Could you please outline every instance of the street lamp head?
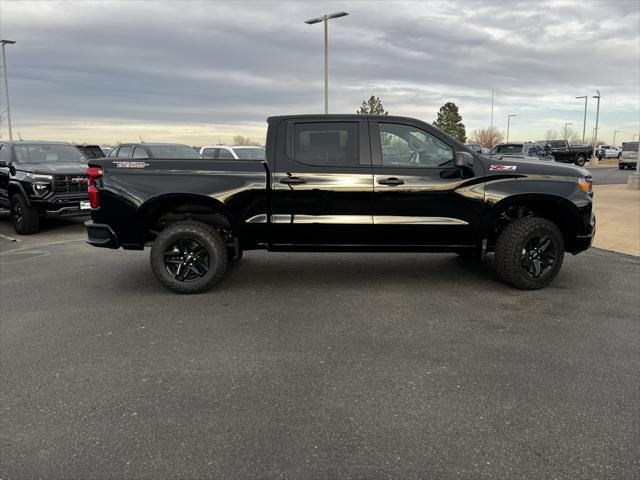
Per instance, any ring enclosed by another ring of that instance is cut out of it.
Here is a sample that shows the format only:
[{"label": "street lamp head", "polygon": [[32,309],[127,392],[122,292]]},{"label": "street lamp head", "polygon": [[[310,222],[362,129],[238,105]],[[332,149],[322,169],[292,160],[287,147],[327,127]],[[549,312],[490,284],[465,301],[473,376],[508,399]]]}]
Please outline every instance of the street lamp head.
[{"label": "street lamp head", "polygon": [[4,39],[1,39],[0,42],[0,44],[4,44],[2,45],[9,44],[15,44],[16,42],[16,41]]},{"label": "street lamp head", "polygon": [[304,23],[311,25],[314,24],[321,22],[324,20],[324,17],[317,17],[319,18],[315,18],[307,20]]},{"label": "street lamp head", "polygon": [[599,100],[600,96],[600,91],[598,90],[596,90],[597,95],[591,97],[594,98],[598,98]]},{"label": "street lamp head", "polygon": [[578,96],[574,98],[578,99],[585,99],[589,97],[587,96]]},{"label": "street lamp head", "polygon": [[327,15],[328,20],[329,19],[333,19],[343,17],[348,15],[348,12],[347,12],[341,11],[343,12],[337,12]]}]

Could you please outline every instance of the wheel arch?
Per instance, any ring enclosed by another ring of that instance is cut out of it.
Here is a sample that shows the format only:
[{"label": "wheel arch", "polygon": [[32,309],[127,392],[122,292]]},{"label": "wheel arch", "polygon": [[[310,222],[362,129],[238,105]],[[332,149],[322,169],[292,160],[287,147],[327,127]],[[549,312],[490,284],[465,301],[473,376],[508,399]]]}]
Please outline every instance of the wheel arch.
[{"label": "wheel arch", "polygon": [[577,233],[577,221],[580,217],[579,209],[570,201],[563,197],[551,194],[521,194],[508,197],[495,204],[492,210],[487,227],[486,236],[490,245],[495,245],[498,236],[504,227],[512,221],[523,216],[536,216],[552,221],[562,233],[565,245],[565,250],[570,250],[575,242]]},{"label": "wheel arch", "polygon": [[27,205],[32,206],[30,199],[21,183],[12,179],[10,182],[9,180],[7,191],[9,200],[11,196],[17,193],[21,193],[24,197]]},{"label": "wheel arch", "polygon": [[169,224],[184,220],[191,219],[228,230],[234,230],[233,218],[228,209],[223,203],[206,195],[190,194],[165,194],[154,197],[140,206],[139,213],[140,217],[144,219],[145,228],[152,231],[160,230]]}]

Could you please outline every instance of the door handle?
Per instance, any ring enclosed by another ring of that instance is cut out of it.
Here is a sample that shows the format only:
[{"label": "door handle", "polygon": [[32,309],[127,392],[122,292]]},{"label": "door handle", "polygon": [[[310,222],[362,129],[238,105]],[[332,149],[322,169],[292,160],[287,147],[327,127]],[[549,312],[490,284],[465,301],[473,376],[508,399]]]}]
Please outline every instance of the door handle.
[{"label": "door handle", "polygon": [[395,186],[404,184],[404,181],[400,179],[393,177],[390,178],[378,180],[378,184],[382,185]]},{"label": "door handle", "polygon": [[284,184],[293,185],[302,184],[307,182],[303,179],[295,176],[291,176],[289,177],[284,177],[280,179],[280,183]]}]

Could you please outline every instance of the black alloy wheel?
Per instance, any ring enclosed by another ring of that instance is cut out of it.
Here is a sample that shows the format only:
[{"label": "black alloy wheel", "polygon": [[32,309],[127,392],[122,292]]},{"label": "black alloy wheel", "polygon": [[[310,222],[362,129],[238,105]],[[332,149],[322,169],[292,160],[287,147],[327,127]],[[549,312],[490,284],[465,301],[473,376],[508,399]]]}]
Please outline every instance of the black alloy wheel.
[{"label": "black alloy wheel", "polygon": [[167,271],[175,280],[183,282],[191,282],[203,277],[209,271],[210,258],[206,249],[202,243],[195,238],[185,237],[170,244],[164,252],[164,264]]},{"label": "black alloy wheel", "polygon": [[173,291],[182,294],[191,294],[204,292],[209,289],[223,278],[228,266],[228,247],[219,230],[209,225],[193,220],[184,220],[170,225],[160,232],[153,242],[151,250],[150,262],[153,273],[164,286]]},{"label": "black alloy wheel", "polygon": [[535,235],[528,240],[522,251],[521,261],[521,265],[530,276],[535,279],[539,278],[552,269],[557,255],[556,250],[556,246],[548,235]]}]

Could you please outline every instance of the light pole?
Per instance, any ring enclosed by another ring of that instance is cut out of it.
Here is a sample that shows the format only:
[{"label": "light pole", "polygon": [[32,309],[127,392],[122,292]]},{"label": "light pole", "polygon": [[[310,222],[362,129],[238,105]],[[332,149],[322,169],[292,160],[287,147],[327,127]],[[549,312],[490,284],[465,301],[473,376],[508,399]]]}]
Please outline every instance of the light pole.
[{"label": "light pole", "polygon": [[596,95],[592,97],[597,99],[597,104],[596,123],[594,137],[594,143],[592,157],[596,157],[596,150],[598,131],[599,109],[601,95],[599,90],[596,90],[597,95]]},{"label": "light pole", "polygon": [[585,139],[586,126],[587,106],[587,102],[588,96],[578,96],[580,97],[575,97],[576,99],[580,99],[584,98],[585,102],[584,116],[583,125],[583,133],[582,142],[584,145]]},{"label": "light pole", "polygon": [[328,114],[328,20],[343,17],[349,14],[346,12],[337,12],[334,13],[311,19],[305,21],[306,24],[310,25],[322,22],[324,23],[324,77],[325,99],[325,114]]},{"label": "light pole", "polygon": [[508,117],[507,132],[506,136],[506,140],[507,144],[509,140],[510,122],[511,117],[513,117],[518,116],[515,114],[509,114]]},{"label": "light pole", "polygon": [[9,91],[8,82],[7,67],[5,49],[5,45],[12,45],[16,43],[16,41],[1,39],[0,41],[2,52],[2,64],[4,76],[5,89],[6,101],[7,117],[9,136],[9,141],[13,140],[12,133],[12,128],[10,112]]}]

